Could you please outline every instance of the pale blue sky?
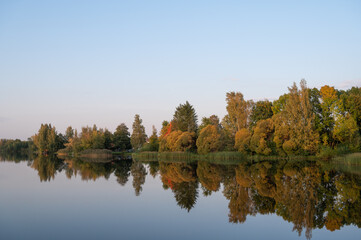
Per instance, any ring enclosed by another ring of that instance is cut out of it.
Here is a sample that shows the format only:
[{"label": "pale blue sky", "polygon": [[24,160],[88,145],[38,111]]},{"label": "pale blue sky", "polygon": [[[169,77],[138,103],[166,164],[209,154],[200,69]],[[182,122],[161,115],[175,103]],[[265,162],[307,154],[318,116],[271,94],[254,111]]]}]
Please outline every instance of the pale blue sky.
[{"label": "pale blue sky", "polygon": [[225,115],[225,95],[227,91],[240,91],[249,99],[274,99],[287,91],[287,87],[305,77],[309,87],[319,87],[326,84],[345,89],[356,85],[361,87],[361,1],[169,1],[30,1],[0,0],[0,138],[18,138],[25,139],[37,131],[41,123],[52,123],[62,133],[69,124],[76,128],[95,123],[112,131],[123,121],[131,128],[134,114],[139,113],[149,134],[153,124],[159,129],[163,120],[171,120],[175,107],[187,100],[194,105],[200,119],[215,113],[221,118]]}]

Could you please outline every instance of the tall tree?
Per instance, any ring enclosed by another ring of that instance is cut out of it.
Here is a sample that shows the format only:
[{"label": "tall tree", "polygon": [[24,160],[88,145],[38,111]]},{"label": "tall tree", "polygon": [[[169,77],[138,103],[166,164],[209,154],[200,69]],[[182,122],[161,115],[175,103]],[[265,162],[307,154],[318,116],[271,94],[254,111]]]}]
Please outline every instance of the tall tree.
[{"label": "tall tree", "polygon": [[340,117],[336,119],[334,128],[333,132],[333,136],[335,140],[342,144],[346,144],[346,145],[350,150],[354,151],[358,151],[360,146],[361,140],[356,121],[352,118],[350,114],[347,113],[345,116],[340,116]]},{"label": "tall tree", "polygon": [[55,127],[52,127],[51,124],[41,124],[41,126],[37,134],[32,137],[33,139],[34,144],[38,150],[40,154],[43,154],[54,153],[58,150],[62,148],[63,148],[64,144],[63,140],[59,136],[56,131]]},{"label": "tall tree", "polygon": [[322,111],[321,116],[321,127],[320,131],[322,140],[325,145],[331,144],[332,145],[334,144],[334,140],[332,134],[337,116],[341,115],[343,111],[341,101],[338,99],[337,92],[334,88],[327,85],[320,88],[321,106]]},{"label": "tall tree", "polygon": [[235,133],[243,128],[248,128],[249,126],[249,119],[254,102],[251,100],[248,101],[244,100],[243,94],[239,92],[228,92],[226,95],[227,107],[226,105],[227,113],[228,113],[225,118],[228,120],[224,121],[229,126],[224,126],[230,129],[233,133],[234,136],[236,134]]},{"label": "tall tree", "polygon": [[301,89],[300,90],[294,82],[293,86],[289,90],[289,96],[284,111],[277,113],[274,118],[275,128],[275,135],[274,140],[279,148],[281,145],[283,149],[288,155],[303,154],[315,154],[318,149],[319,137],[318,133],[315,129],[315,116],[312,111],[309,94],[305,80],[301,80],[300,85]]},{"label": "tall tree", "polygon": [[191,132],[195,132],[196,133],[198,128],[197,121],[197,116],[195,110],[191,104],[190,104],[187,100],[185,104],[181,104],[177,107],[173,117],[172,126],[175,130],[179,130],[183,132],[187,131],[191,133]]},{"label": "tall tree", "polygon": [[142,163],[135,161],[133,161],[133,162],[130,169],[132,177],[133,177],[133,182],[132,182],[136,197],[137,195],[138,197],[143,189],[142,186],[145,182],[147,172],[145,168]]},{"label": "tall tree", "polygon": [[131,149],[130,134],[128,130],[128,128],[124,123],[120,123],[122,124],[118,125],[113,135],[114,136],[113,138],[114,146],[115,150],[120,151],[124,151],[130,149]]},{"label": "tall tree", "polygon": [[142,124],[142,120],[138,114],[136,114],[134,118],[134,121],[132,127],[133,131],[131,137],[131,144],[133,148],[133,149],[137,150],[141,148],[146,141],[147,137],[146,133],[145,132],[145,128]]},{"label": "tall tree", "polygon": [[341,99],[343,100],[344,108],[347,112],[349,112],[356,122],[359,130],[360,135],[361,133],[361,87],[352,87],[352,88],[348,90],[341,95]]},{"label": "tall tree", "polygon": [[235,142],[234,147],[240,152],[245,154],[250,152],[250,145],[251,133],[249,129],[247,128],[243,128],[237,132],[235,136]]},{"label": "tall tree", "polygon": [[250,149],[258,154],[265,155],[270,155],[272,152],[272,147],[273,141],[272,141],[274,129],[274,125],[272,119],[265,119],[267,120],[262,120],[258,121],[256,126],[255,126],[253,130],[254,132],[251,138],[250,143]]},{"label": "tall tree", "polygon": [[149,137],[149,141],[150,151],[158,151],[159,147],[159,141],[157,133],[157,130],[153,124],[152,129],[152,134],[150,138]]},{"label": "tall tree", "polygon": [[267,119],[272,117],[273,114],[272,109],[272,103],[267,100],[263,100],[265,101],[260,101],[256,102],[252,108],[252,111],[250,117],[250,123],[251,127],[255,126],[256,125],[258,121]]},{"label": "tall tree", "polygon": [[283,94],[285,95],[281,95],[278,100],[273,101],[272,108],[273,115],[277,115],[276,114],[281,112],[285,109],[286,103],[289,97],[289,95],[287,94]]},{"label": "tall tree", "polygon": [[211,116],[207,118],[208,117],[203,117],[201,121],[201,125],[199,127],[199,131],[200,131],[204,128],[209,125],[213,125],[217,127],[219,129],[221,128],[220,121],[218,117],[219,116],[213,115],[211,115]]},{"label": "tall tree", "polygon": [[158,151],[159,149],[159,140],[156,129],[153,124],[152,129],[152,134],[149,138],[147,143],[142,147],[142,151]]},{"label": "tall tree", "polygon": [[74,137],[74,129],[70,126],[68,126],[66,130],[65,135],[66,140],[70,140],[69,139]]}]

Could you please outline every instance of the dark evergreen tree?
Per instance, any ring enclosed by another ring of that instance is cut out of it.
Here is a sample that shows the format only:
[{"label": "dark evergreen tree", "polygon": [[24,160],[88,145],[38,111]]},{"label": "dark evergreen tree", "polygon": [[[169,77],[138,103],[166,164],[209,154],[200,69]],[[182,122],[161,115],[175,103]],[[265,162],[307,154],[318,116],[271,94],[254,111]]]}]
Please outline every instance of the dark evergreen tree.
[{"label": "dark evergreen tree", "polygon": [[177,107],[173,117],[172,126],[173,129],[174,127],[174,130],[179,130],[183,132],[187,131],[190,132],[197,132],[198,127],[197,122],[197,116],[195,110],[191,104],[190,104],[187,100],[185,104],[181,104]]},{"label": "dark evergreen tree", "polygon": [[131,149],[130,134],[128,130],[128,127],[123,123],[117,127],[115,132],[114,133],[113,142],[114,140],[114,149],[117,151],[124,151],[130,149]]}]

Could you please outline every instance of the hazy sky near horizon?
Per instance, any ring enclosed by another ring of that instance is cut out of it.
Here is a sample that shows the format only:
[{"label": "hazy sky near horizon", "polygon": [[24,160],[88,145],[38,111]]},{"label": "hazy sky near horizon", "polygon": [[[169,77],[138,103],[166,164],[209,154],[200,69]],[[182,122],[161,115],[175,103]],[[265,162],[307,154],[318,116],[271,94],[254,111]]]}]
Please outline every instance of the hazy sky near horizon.
[{"label": "hazy sky near horizon", "polygon": [[287,87],[305,78],[309,87],[319,87],[326,84],[342,89],[361,85],[361,1],[54,1],[30,1],[2,0],[0,4],[0,138],[16,138],[25,139],[35,133],[42,123],[50,123],[63,133],[68,125],[79,129],[83,126],[96,124],[113,131],[118,124],[125,122],[130,129],[136,113],[140,114],[149,135],[153,124],[160,130],[161,122],[172,118],[175,108],[188,100],[195,108],[199,118],[215,114],[222,118],[226,112],[225,94],[229,91],[241,91],[247,99],[275,99],[288,91]]}]

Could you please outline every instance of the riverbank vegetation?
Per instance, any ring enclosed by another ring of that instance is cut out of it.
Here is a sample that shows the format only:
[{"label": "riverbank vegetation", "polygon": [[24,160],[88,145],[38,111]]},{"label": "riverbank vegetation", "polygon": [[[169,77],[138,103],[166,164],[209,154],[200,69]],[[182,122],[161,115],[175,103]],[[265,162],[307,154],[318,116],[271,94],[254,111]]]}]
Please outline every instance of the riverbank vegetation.
[{"label": "riverbank vegetation", "polygon": [[[124,123],[120,124],[113,133],[106,129],[99,128],[95,125],[83,127],[80,132],[69,126],[64,134],[58,133],[52,124],[42,124],[38,132],[28,141],[38,153],[44,155],[57,152],[74,156],[85,150],[94,149],[107,149],[114,152],[184,152],[205,155],[212,153],[237,152],[244,156],[276,156],[283,157],[306,156],[317,156],[321,158],[327,158],[348,153],[359,152],[361,144],[361,88],[354,87],[346,91],[336,89],[326,85],[320,88],[308,88],[305,80],[301,80],[299,87],[295,83],[288,89],[289,91],[272,102],[267,100],[254,101],[245,99],[241,92],[226,92],[226,106],[227,114],[221,119],[215,115],[202,118],[198,125],[198,117],[194,108],[188,101],[176,107],[173,118],[163,121],[159,135],[153,125],[152,135],[148,138],[139,115],[135,115],[131,133]],[[26,149],[19,142],[11,143],[7,140],[2,140],[0,147],[1,152],[7,149]]]}]

